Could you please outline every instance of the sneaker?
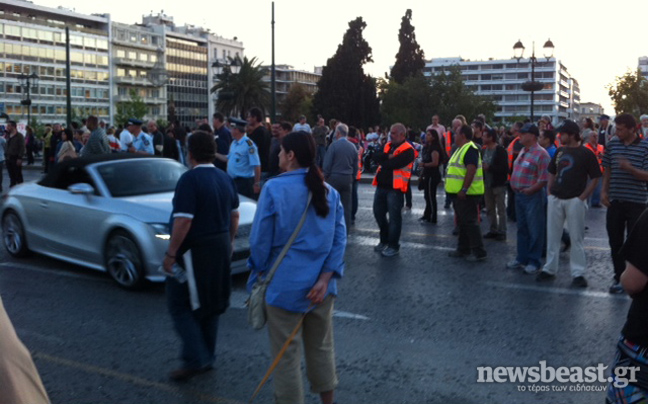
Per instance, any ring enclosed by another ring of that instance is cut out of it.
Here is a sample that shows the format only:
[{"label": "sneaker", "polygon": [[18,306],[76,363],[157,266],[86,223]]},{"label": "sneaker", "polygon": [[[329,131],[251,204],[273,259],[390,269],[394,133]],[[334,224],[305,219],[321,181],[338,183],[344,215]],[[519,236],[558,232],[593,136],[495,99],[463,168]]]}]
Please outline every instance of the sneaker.
[{"label": "sneaker", "polygon": [[555,275],[549,273],[544,271],[540,271],[537,275],[536,277],[536,281],[539,282],[554,280],[555,279]]},{"label": "sneaker", "polygon": [[393,257],[399,254],[399,250],[389,247],[380,252],[383,257]]},{"label": "sneaker", "polygon": [[483,254],[477,255],[472,254],[466,257],[466,261],[471,262],[480,262],[486,260],[488,254],[484,253]]},{"label": "sneaker", "polygon": [[448,253],[448,257],[455,258],[461,258],[469,256],[469,253],[465,253],[461,251],[457,250],[455,250]]},{"label": "sneaker", "polygon": [[507,269],[521,269],[525,266],[516,260],[514,260],[507,263],[506,266]]},{"label": "sneaker", "polygon": [[381,252],[387,248],[388,247],[387,244],[381,243],[380,243],[374,247],[374,251],[377,252]]},{"label": "sneaker", "polygon": [[505,234],[500,234],[502,233],[498,234],[497,235],[495,238],[496,241],[506,241],[507,239],[507,235]]},{"label": "sneaker", "polygon": [[619,282],[615,282],[610,286],[609,291],[610,294],[621,294],[625,292],[622,285]]},{"label": "sneaker", "polygon": [[525,266],[523,270],[525,274],[534,274],[538,272],[538,268],[535,266],[530,264],[526,266]]},{"label": "sneaker", "polygon": [[499,234],[495,232],[490,231],[482,236],[484,237],[482,238],[487,239],[496,239]]},{"label": "sneaker", "polygon": [[578,277],[574,277],[571,284],[571,287],[578,288],[585,288],[589,285],[588,284],[586,280],[583,276],[576,276]]}]

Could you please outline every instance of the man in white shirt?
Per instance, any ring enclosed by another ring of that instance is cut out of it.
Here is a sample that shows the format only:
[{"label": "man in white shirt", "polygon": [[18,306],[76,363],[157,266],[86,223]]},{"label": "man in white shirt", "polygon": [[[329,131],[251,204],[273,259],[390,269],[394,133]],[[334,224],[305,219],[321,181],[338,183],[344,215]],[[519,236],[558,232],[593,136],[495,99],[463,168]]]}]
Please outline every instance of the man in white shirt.
[{"label": "man in white shirt", "polygon": [[130,119],[121,134],[120,132],[119,139],[121,150],[123,152],[128,152],[129,148],[132,147],[133,141],[133,137],[130,131],[132,123]]}]

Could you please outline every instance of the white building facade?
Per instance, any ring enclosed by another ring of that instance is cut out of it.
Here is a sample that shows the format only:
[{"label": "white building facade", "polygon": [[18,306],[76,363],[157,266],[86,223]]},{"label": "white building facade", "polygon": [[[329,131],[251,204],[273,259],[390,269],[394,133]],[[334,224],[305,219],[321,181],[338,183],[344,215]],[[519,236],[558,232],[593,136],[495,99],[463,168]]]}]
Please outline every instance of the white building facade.
[{"label": "white building facade", "polygon": [[[491,97],[498,107],[495,116],[497,120],[509,121],[522,117],[530,117],[531,93],[522,90],[522,83],[531,80],[531,67],[529,59],[512,59],[477,61],[465,60],[461,58],[439,58],[428,61],[424,69],[424,73],[429,76],[439,74],[454,65],[458,65],[461,69],[465,84],[477,94]],[[534,80],[543,84],[543,89],[534,93],[534,119],[538,120],[542,115],[550,115],[554,124],[568,118],[578,120],[578,107],[580,103],[580,90],[577,82],[568,72],[565,66],[558,59],[552,58],[548,61],[541,60],[535,67]]]},{"label": "white building facade", "polygon": [[648,78],[648,56],[643,56],[645,57],[639,57],[638,62],[638,67],[640,70],[643,77]]},{"label": "white building facade", "polygon": [[65,122],[67,114],[66,101],[66,47],[65,26],[70,27],[71,95],[73,115],[84,117],[92,114],[106,120],[110,119],[112,111],[110,98],[109,32],[110,18],[106,15],[83,15],[67,9],[41,7],[25,1],[3,0],[0,4],[0,108],[14,120],[28,119],[27,106],[21,105],[20,101],[26,98],[26,89],[20,84],[19,75],[31,75],[35,73],[38,77],[37,84],[30,85],[31,117],[45,123]]}]

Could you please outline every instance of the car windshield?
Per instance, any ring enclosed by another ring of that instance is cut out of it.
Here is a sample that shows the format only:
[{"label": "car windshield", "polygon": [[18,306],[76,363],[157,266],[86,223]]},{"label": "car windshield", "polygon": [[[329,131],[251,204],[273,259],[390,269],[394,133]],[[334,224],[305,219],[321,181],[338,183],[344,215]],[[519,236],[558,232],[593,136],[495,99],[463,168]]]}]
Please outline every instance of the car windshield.
[{"label": "car windshield", "polygon": [[169,192],[174,192],[177,181],[180,177],[188,168],[172,160],[160,159],[138,159],[136,160],[124,160],[107,164],[102,164],[98,166],[97,170],[107,187],[110,193],[114,197],[121,197],[141,195]]}]

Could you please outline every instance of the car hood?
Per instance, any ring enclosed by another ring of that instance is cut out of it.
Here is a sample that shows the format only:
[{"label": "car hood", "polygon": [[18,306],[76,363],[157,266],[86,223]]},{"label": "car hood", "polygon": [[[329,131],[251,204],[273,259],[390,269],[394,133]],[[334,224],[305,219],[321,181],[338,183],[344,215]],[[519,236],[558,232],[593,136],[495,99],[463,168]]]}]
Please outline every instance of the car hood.
[{"label": "car hood", "polygon": [[[149,222],[167,223],[170,219],[172,211],[172,200],[175,192],[163,193],[114,198],[129,204],[129,215],[140,218],[147,217]],[[256,201],[239,194],[239,225],[247,225],[252,223],[256,209]]]},{"label": "car hood", "polygon": [[141,219],[145,217],[149,219],[145,221],[153,222],[166,223],[169,221],[172,210],[172,200],[175,192],[167,192],[165,193],[151,194],[116,198],[115,199],[129,204],[129,210],[128,214]]}]

